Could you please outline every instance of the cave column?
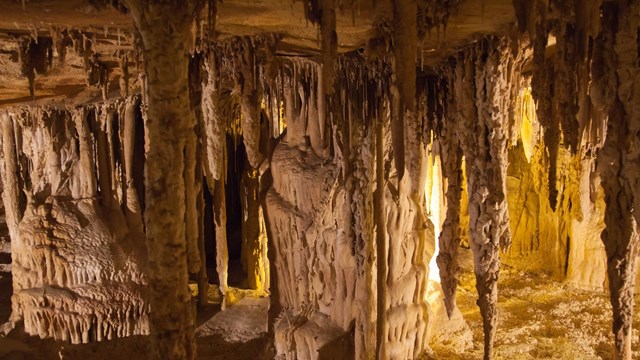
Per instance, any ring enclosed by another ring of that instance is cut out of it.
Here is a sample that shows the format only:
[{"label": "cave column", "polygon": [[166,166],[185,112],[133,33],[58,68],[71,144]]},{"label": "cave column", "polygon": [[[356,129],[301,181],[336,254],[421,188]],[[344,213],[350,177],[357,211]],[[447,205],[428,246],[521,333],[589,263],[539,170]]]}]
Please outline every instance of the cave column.
[{"label": "cave column", "polygon": [[603,148],[599,151],[597,162],[605,197],[605,228],[601,235],[607,256],[607,271],[609,282],[610,298],[613,311],[613,330],[615,341],[615,359],[630,360],[633,352],[631,347],[634,304],[635,271],[640,240],[638,225],[640,221],[640,133],[640,89],[637,88],[640,78],[637,61],[638,55],[638,26],[640,22],[640,1],[633,0],[628,2],[606,3],[602,9],[602,23],[601,32],[596,40],[599,51],[595,53],[593,79],[595,99],[604,99],[608,115],[606,137]]},{"label": "cave column", "polygon": [[193,113],[190,108],[188,86],[189,48],[193,42],[191,26],[196,10],[196,1],[171,1],[129,0],[128,4],[136,26],[142,36],[144,64],[147,76],[148,109],[145,124],[146,128],[145,199],[146,204],[145,219],[149,261],[150,319],[152,342],[150,357],[154,358],[173,359],[191,359],[195,357],[194,326],[194,317],[188,285],[188,267],[185,222],[186,213],[185,198],[185,173],[185,154],[187,143],[195,138]]},{"label": "cave column", "polygon": [[[18,225],[21,219],[20,213],[19,200],[18,167],[15,146],[15,138],[13,121],[9,115],[5,113],[0,115],[0,120],[2,128],[2,149],[3,165],[1,169],[3,188],[2,194],[6,215],[6,219],[12,243],[12,247],[20,242],[18,238]],[[17,253],[12,250],[12,254]]]},{"label": "cave column", "polygon": [[216,266],[219,282],[219,289],[223,297],[222,307],[226,307],[226,299],[228,272],[228,256],[226,226],[226,209],[225,186],[227,159],[227,148],[226,139],[227,123],[225,118],[219,112],[218,65],[215,51],[210,51],[206,56],[204,64],[208,76],[203,82],[202,96],[203,142],[203,167],[209,189],[213,196],[213,206],[216,248]]},{"label": "cave column", "polygon": [[[22,217],[20,209],[20,198],[18,174],[17,157],[15,143],[15,136],[13,120],[7,112],[0,114],[0,120],[2,135],[2,153],[0,154],[2,161],[0,168],[0,173],[3,185],[2,198],[5,210],[6,220],[11,242],[11,249],[12,263],[17,264],[17,257],[23,244],[19,236],[18,226]],[[12,276],[14,293],[21,288],[19,276]],[[15,324],[19,319],[18,312],[14,310],[11,319]]]}]

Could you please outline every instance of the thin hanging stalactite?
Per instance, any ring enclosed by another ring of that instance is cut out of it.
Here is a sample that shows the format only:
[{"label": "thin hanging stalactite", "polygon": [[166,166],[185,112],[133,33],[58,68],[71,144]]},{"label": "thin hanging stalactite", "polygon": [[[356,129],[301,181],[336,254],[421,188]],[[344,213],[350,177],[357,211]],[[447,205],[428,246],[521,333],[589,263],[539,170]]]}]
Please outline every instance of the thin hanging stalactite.
[{"label": "thin hanging stalactite", "polygon": [[142,211],[136,187],[134,181],[134,152],[136,136],[136,119],[140,105],[138,99],[134,98],[130,98],[125,101],[124,117],[122,133],[123,151],[124,156],[125,194],[125,203],[126,207],[125,214],[129,227],[139,233],[143,233],[143,226]]},{"label": "thin hanging stalactite", "polygon": [[[455,114],[453,117],[445,119],[440,140],[442,147],[442,176],[447,179],[446,197],[447,201],[447,210],[441,233],[437,234],[438,238],[440,251],[437,255],[437,263],[439,268],[442,287],[447,314],[450,318],[456,305],[456,292],[459,268],[458,259],[458,251],[461,243],[460,224],[460,219],[462,188],[462,152],[457,135]],[[455,66],[463,67],[462,63]]]},{"label": "thin hanging stalactite", "polygon": [[476,286],[479,298],[477,302],[483,318],[484,342],[484,359],[492,359],[497,320],[497,285],[500,263],[499,248],[509,246],[510,236],[506,194],[507,145],[509,128],[509,86],[507,70],[510,60],[509,43],[506,39],[488,38],[469,50],[463,59],[464,69],[457,67],[457,79],[455,96],[461,103],[459,112],[463,118],[458,123],[464,135],[461,143],[465,158],[469,196],[469,212],[470,218],[469,229],[476,279]]}]

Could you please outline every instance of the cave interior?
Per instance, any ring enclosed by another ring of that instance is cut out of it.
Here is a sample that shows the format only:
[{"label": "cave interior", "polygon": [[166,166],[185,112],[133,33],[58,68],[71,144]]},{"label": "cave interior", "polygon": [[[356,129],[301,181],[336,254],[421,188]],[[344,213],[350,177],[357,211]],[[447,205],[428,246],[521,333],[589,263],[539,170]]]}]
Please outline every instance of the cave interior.
[{"label": "cave interior", "polygon": [[359,359],[487,359],[640,359],[640,315],[636,314],[640,223],[640,0],[0,0],[0,169],[2,193],[0,225],[0,359]]}]

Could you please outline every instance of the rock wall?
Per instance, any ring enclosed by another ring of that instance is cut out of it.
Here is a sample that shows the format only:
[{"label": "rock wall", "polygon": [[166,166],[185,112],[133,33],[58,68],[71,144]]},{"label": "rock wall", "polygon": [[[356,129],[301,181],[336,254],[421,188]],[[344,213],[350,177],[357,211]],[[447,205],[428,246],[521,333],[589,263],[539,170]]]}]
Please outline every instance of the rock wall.
[{"label": "rock wall", "polygon": [[[83,343],[139,334],[147,334],[149,330],[145,244],[143,230],[128,219],[141,217],[139,201],[134,190],[143,180],[130,172],[123,172],[124,168],[144,166],[139,156],[140,148],[125,150],[123,138],[134,138],[135,123],[141,121],[139,99],[128,100],[68,109],[44,108],[27,108],[13,109],[2,114],[2,134],[4,161],[2,176],[7,190],[2,194],[12,239],[13,282],[14,294],[12,298],[13,321],[24,320],[25,331],[30,334],[78,343]],[[124,126],[129,121],[133,122],[133,127]]]}]

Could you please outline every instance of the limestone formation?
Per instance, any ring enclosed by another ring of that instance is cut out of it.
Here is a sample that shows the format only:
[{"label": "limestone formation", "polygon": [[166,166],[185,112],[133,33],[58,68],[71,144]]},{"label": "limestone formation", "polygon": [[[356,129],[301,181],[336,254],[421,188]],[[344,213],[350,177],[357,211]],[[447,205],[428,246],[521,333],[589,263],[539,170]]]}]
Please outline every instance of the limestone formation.
[{"label": "limestone formation", "polygon": [[[275,1],[153,0],[7,1],[0,16],[0,169],[5,229],[0,220],[0,249],[10,248],[11,264],[0,263],[0,357],[31,352],[43,358],[168,358],[385,359],[534,357],[631,359],[638,356],[638,338],[633,329],[639,249],[640,123],[638,86],[640,1],[557,0],[471,1],[443,0]],[[610,318],[613,330],[599,329]]]},{"label": "limestone formation", "polygon": [[[123,153],[122,143],[107,142],[98,148],[101,156],[95,154],[96,140],[107,127],[105,121],[126,122],[120,118],[100,116],[103,108],[120,108],[122,117],[126,112],[124,102],[70,109],[17,109],[3,114],[3,136],[5,197],[12,242],[14,294],[12,300],[14,322],[23,319],[26,332],[31,334],[78,343],[149,333],[148,317],[149,307],[147,294],[146,253],[144,249],[144,234],[125,221],[130,202],[138,202],[128,198],[114,199],[110,197],[117,186],[124,186],[127,178],[132,185],[141,179],[118,175],[113,183],[97,176],[117,173],[103,152],[111,150]],[[121,139],[118,133],[108,132],[108,139]],[[126,101],[135,104],[135,98]]]}]

